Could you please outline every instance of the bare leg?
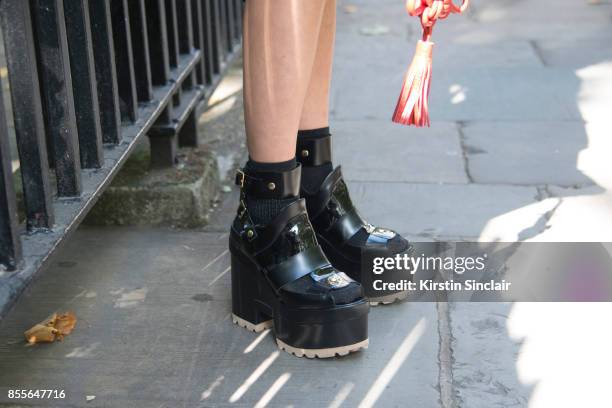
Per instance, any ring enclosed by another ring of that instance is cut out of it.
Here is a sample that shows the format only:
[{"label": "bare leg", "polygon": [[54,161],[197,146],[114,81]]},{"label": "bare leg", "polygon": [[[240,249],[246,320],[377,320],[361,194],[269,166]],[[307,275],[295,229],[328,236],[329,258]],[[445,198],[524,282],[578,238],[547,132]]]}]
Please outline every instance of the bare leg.
[{"label": "bare leg", "polygon": [[332,74],[332,67],[336,26],[336,0],[328,0],[326,3],[319,35],[319,42],[308,89],[301,116],[299,129],[302,130],[322,128],[329,126],[329,101],[330,85]]},{"label": "bare leg", "polygon": [[245,117],[249,155],[257,162],[279,162],[291,159],[295,156],[297,132],[317,49],[320,26],[327,0],[247,0],[246,5],[244,23],[244,87]]}]

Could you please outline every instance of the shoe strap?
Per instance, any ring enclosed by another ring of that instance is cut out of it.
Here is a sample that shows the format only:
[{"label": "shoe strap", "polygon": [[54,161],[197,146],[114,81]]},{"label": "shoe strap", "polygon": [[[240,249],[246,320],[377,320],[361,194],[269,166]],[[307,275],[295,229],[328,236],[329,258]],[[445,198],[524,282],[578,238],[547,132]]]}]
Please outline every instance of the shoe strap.
[{"label": "shoe strap", "polygon": [[312,139],[304,137],[298,137],[296,156],[297,160],[304,166],[318,166],[332,161],[332,150],[331,135],[321,138],[314,138]]},{"label": "shoe strap", "polygon": [[292,256],[268,271],[267,276],[270,281],[278,291],[287,284],[293,282],[302,277],[322,268],[330,267],[330,263],[325,256],[320,246],[316,246],[307,249]]},{"label": "shoe strap", "polygon": [[255,172],[242,169],[237,170],[235,180],[235,184],[241,187],[241,195],[247,195],[261,199],[284,199],[294,197],[299,197],[301,177],[301,166],[299,163],[295,169],[283,172]]},{"label": "shoe strap", "polygon": [[[350,197],[342,176],[341,167],[339,166],[324,180],[318,192],[306,199],[309,205],[308,209],[312,222],[319,230],[326,231],[331,240],[338,244],[342,245],[348,241],[361,229],[365,227],[367,223],[359,214],[354,206]],[[329,211],[329,206],[332,199],[336,202],[341,204],[341,213],[332,215]]]}]

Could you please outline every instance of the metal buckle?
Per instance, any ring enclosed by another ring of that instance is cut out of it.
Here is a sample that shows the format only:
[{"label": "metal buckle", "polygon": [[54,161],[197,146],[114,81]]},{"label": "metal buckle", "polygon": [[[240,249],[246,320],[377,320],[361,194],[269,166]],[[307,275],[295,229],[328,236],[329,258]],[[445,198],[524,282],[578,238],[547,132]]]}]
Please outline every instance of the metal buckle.
[{"label": "metal buckle", "polygon": [[238,217],[241,218],[242,218],[246,211],[247,210],[246,205],[242,199],[241,199],[239,203],[238,213]]},{"label": "metal buckle", "polygon": [[245,173],[240,169],[237,169],[236,178],[236,184],[239,185],[241,189],[245,186],[244,185],[246,177]]}]

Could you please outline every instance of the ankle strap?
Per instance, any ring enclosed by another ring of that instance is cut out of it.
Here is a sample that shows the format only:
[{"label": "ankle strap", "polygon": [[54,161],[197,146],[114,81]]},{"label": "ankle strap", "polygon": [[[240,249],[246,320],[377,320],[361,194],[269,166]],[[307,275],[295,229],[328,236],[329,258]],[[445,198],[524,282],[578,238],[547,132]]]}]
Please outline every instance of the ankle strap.
[{"label": "ankle strap", "polygon": [[321,138],[314,138],[312,139],[304,137],[298,137],[296,159],[304,166],[318,166],[332,161],[332,152],[331,135]]},{"label": "ankle strap", "polygon": [[297,168],[284,172],[255,172],[242,169],[237,170],[235,182],[241,189],[241,193],[257,198],[270,199],[282,199],[286,198],[299,197],[301,177],[301,166],[298,162]]}]

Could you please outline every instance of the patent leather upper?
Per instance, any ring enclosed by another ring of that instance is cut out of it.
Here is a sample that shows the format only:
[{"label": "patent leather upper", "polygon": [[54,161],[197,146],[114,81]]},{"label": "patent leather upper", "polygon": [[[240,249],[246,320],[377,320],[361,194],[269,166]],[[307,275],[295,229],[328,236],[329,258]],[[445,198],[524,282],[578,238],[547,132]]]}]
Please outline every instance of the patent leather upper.
[{"label": "patent leather upper", "polygon": [[[400,252],[408,248],[408,243],[395,232],[385,228],[375,227],[363,219],[353,204],[347,186],[342,177],[341,167],[337,167],[323,182],[319,191],[313,194],[302,190],[303,195],[306,199],[308,211],[315,230],[329,242],[336,247],[343,247],[348,255],[358,256],[360,251],[364,246],[375,247],[387,247],[392,242],[402,241],[401,245],[393,249]],[[356,245],[350,245],[349,241],[362,230],[365,238],[358,243],[351,242]]]},{"label": "patent leather upper", "polygon": [[230,233],[230,248],[251,259],[260,266],[275,291],[285,297],[287,302],[299,305],[307,303],[321,305],[346,303],[359,299],[362,295],[361,287],[345,274],[334,269],[320,247],[306,210],[306,205],[304,199],[298,199],[287,206],[267,225],[258,225],[254,224],[244,203],[246,194],[270,193],[265,192],[268,183],[275,183],[275,193],[279,197],[293,196],[296,181],[299,189],[299,172],[292,172],[283,176],[267,174],[247,174],[240,170],[236,181],[241,187],[241,201]]},{"label": "patent leather upper", "polygon": [[[374,226],[363,219],[356,209],[351,200],[348,188],[343,178],[341,167],[338,167],[326,177],[317,191],[312,192],[301,189],[301,194],[306,200],[308,213],[316,232],[337,249],[341,249],[346,256],[357,258],[364,247],[387,248],[390,252],[398,253],[408,249],[409,245],[407,241],[395,232],[389,229]],[[298,140],[297,155],[298,160],[304,165],[308,163],[331,163],[331,136],[324,138],[320,138],[315,142]],[[359,232],[359,240],[354,239]]]}]

